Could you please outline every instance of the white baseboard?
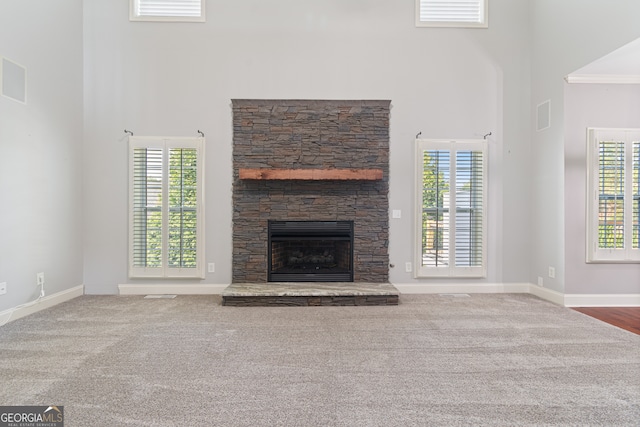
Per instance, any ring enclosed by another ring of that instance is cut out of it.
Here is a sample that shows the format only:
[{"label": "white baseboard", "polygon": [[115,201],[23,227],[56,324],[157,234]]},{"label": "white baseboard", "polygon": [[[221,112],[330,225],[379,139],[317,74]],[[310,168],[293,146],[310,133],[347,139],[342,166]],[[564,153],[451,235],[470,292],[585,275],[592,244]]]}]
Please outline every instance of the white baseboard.
[{"label": "white baseboard", "polygon": [[428,294],[451,293],[464,293],[468,294],[481,293],[527,293],[561,306],[570,307],[640,307],[640,294],[566,294],[529,283],[512,283],[462,284],[458,283],[434,284],[394,283],[395,287],[403,294]]},{"label": "white baseboard", "polygon": [[640,307],[640,294],[564,294],[564,305],[568,307]]},{"label": "white baseboard", "polygon": [[7,323],[51,307],[83,295],[84,293],[84,286],[80,285],[54,294],[43,297],[31,302],[12,308],[0,312],[0,326],[4,325]]},{"label": "white baseboard", "polygon": [[560,292],[529,283],[529,293],[540,298],[561,306],[565,306],[565,294],[561,293]]},{"label": "white baseboard", "polygon": [[118,287],[119,291],[119,295],[164,295],[168,294],[183,295],[203,295],[220,294],[229,284],[119,284]]},{"label": "white baseboard", "polygon": [[484,283],[478,284],[446,283],[431,284],[423,283],[417,284],[411,283],[392,283],[402,294],[429,294],[452,293],[529,293],[529,283]]}]

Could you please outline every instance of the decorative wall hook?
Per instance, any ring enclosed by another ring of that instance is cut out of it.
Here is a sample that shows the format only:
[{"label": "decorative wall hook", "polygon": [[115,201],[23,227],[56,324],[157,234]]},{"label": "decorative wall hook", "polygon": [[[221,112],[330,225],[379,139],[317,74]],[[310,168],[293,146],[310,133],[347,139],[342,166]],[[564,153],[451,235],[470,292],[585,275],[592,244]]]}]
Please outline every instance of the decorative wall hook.
[{"label": "decorative wall hook", "polygon": [[133,136],[134,135],[133,132],[125,129],[124,132],[130,134],[130,136]]},{"label": "decorative wall hook", "polygon": [[205,136],[203,132],[199,130],[196,131],[202,136],[200,137],[204,137]]}]

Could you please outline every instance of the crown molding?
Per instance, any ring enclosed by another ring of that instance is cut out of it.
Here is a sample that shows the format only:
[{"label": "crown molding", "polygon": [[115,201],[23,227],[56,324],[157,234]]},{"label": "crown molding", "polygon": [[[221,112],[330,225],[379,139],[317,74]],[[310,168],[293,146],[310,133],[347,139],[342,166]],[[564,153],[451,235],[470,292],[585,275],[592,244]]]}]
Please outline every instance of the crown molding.
[{"label": "crown molding", "polygon": [[565,79],[569,84],[640,84],[640,75],[620,75],[598,74],[572,74],[566,76]]}]

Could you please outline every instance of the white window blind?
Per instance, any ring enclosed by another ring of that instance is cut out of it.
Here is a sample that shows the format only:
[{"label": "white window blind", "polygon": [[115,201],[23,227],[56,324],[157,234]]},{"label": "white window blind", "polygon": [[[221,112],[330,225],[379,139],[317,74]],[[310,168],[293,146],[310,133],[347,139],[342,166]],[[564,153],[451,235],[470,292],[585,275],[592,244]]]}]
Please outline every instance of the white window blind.
[{"label": "white window blind", "polygon": [[487,168],[486,143],[482,141],[447,141],[417,140],[417,183],[418,217],[417,273],[418,277],[444,276],[475,277],[482,277],[486,275],[486,208]]},{"label": "white window blind", "polygon": [[488,25],[488,0],[416,0],[416,26],[439,27],[471,27],[486,28]]},{"label": "white window blind", "polygon": [[130,0],[130,20],[137,21],[188,21],[203,22],[205,19],[205,0]]},{"label": "white window blind", "polygon": [[204,144],[203,138],[167,139],[148,137],[130,137],[130,264],[129,269],[131,277],[202,277],[204,272],[203,265],[203,169],[202,163]]},{"label": "white window blind", "polygon": [[587,229],[587,262],[640,262],[640,129],[597,129],[593,128],[588,130],[588,161],[587,172],[588,176]]}]

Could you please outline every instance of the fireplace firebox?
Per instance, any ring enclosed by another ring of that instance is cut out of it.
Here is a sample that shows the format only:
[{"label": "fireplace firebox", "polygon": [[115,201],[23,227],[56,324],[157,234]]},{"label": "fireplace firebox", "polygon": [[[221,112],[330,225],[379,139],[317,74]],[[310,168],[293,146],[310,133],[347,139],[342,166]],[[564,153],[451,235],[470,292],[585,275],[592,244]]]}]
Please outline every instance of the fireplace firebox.
[{"label": "fireplace firebox", "polygon": [[353,282],[353,221],[268,221],[268,282]]}]

